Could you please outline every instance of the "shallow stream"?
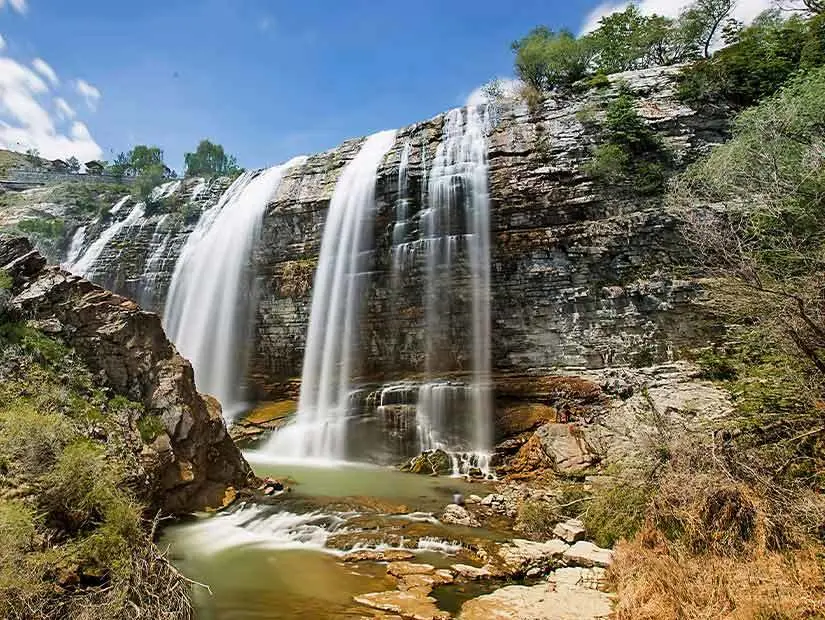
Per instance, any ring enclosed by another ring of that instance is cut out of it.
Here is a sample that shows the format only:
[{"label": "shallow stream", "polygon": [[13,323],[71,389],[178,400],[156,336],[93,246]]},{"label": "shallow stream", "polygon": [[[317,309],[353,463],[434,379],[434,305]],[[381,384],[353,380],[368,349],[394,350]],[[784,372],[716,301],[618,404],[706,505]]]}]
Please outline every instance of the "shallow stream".
[{"label": "shallow stream", "polygon": [[[345,562],[344,555],[350,550],[402,548],[415,552],[415,561],[445,567],[456,562],[475,564],[471,549],[487,540],[505,540],[509,533],[443,524],[437,518],[456,493],[484,495],[492,490],[485,483],[470,483],[460,479],[406,474],[393,469],[342,463],[319,465],[275,463],[251,451],[246,455],[258,476],[285,480],[289,490],[265,503],[245,503],[217,515],[204,515],[166,529],[160,545],[169,548],[170,557],[187,577],[208,587],[194,586],[198,617],[207,620],[318,619],[371,617],[367,609],[353,602],[354,595],[395,589],[395,580],[386,575],[386,565],[376,562]],[[439,588],[433,594],[443,609],[454,612],[465,599],[481,594],[477,585],[457,585]]]}]

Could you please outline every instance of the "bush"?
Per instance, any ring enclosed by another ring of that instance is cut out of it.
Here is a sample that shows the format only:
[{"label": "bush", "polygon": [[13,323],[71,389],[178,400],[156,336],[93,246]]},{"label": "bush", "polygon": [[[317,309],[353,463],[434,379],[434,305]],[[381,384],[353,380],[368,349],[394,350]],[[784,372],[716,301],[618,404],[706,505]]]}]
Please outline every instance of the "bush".
[{"label": "bush", "polygon": [[139,432],[144,443],[151,443],[166,430],[162,419],[157,416],[151,415],[145,415],[138,420],[137,425]]},{"label": "bush", "polygon": [[20,231],[26,234],[32,234],[44,237],[48,239],[57,239],[61,238],[64,232],[64,221],[54,218],[33,218],[20,221],[16,226]]},{"label": "bush", "polygon": [[13,286],[14,282],[12,277],[4,270],[0,269],[0,291],[5,291],[10,290]]},{"label": "bush", "polygon": [[32,405],[21,400],[0,410],[0,456],[4,470],[17,475],[38,476],[46,472],[55,464],[65,446],[76,437],[75,430],[67,419],[59,414],[43,414],[36,411]]},{"label": "bush", "polygon": [[654,487],[648,483],[628,479],[609,483],[608,485],[594,489],[592,500],[582,518],[589,536],[600,546],[609,548],[620,540],[631,540],[641,529],[644,524],[648,506],[655,492]]},{"label": "bush", "polygon": [[633,96],[624,90],[619,96],[608,104],[605,121],[600,129],[599,143],[595,149],[592,160],[585,167],[587,173],[607,184],[631,186],[634,192],[643,195],[655,194],[663,190],[667,179],[671,163],[671,157],[664,147],[660,138],[648,127],[635,110]]}]

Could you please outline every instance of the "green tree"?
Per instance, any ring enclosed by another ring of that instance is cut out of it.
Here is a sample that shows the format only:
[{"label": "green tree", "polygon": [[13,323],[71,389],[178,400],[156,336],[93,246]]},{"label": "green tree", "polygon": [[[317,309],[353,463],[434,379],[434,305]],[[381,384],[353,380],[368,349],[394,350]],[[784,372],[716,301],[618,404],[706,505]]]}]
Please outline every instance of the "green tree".
[{"label": "green tree", "polygon": [[163,159],[163,152],[160,148],[143,145],[137,145],[128,154],[130,168],[134,171],[134,176],[147,176],[159,174],[163,176],[165,165]]},{"label": "green tree", "polygon": [[68,166],[69,171],[73,173],[79,172],[81,165],[77,157],[73,156],[68,158],[66,162]]},{"label": "green tree", "polygon": [[[808,21],[796,15],[787,19],[776,9],[762,14],[749,26],[739,32],[734,43],[718,51],[709,59],[703,59],[686,69],[680,77],[679,95],[682,100],[694,106],[713,105],[729,105],[735,108],[743,108],[754,104],[777,91],[789,78],[801,68],[808,68],[821,62],[821,51],[825,42],[825,31],[816,28],[817,20]],[[808,59],[806,66],[802,67],[803,51]]]},{"label": "green tree", "polygon": [[186,176],[203,176],[210,177],[214,176],[233,175],[240,171],[236,158],[226,154],[223,147],[204,138],[199,144],[195,152],[185,154]]},{"label": "green tree", "polygon": [[32,166],[39,167],[41,164],[41,160],[39,150],[35,148],[31,148],[26,151],[26,156],[29,162]]},{"label": "green tree", "polygon": [[710,49],[723,24],[730,14],[736,3],[736,0],[696,0],[683,13],[681,17],[683,27],[700,46],[704,57],[710,57]]},{"label": "green tree", "polygon": [[[654,24],[651,17],[643,16],[636,5],[632,4],[623,11],[613,13],[602,18],[597,28],[590,36],[596,51],[596,63],[599,71],[609,74],[640,68],[645,65],[644,60],[649,51],[651,40],[660,37],[663,22],[659,19]],[[655,29],[656,33],[651,32]]]},{"label": "green tree", "polygon": [[527,84],[538,92],[544,92],[558,86],[568,85],[585,76],[593,56],[591,40],[587,37],[577,39],[572,33],[566,30],[555,32],[543,26],[534,29],[528,35],[511,45],[516,57],[515,65],[518,76]]}]

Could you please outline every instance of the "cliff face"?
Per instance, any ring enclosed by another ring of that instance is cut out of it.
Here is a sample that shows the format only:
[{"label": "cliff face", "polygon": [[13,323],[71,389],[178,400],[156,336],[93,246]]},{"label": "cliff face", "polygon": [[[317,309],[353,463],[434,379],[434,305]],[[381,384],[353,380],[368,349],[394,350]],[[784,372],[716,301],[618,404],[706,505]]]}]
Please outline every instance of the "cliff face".
[{"label": "cliff face", "polygon": [[234,496],[228,487],[243,488],[251,475],[251,470],[227,434],[219,404],[213,399],[199,395],[195,388],[192,369],[166,338],[157,315],[140,309],[135,303],[58,268],[46,266],[46,261],[25,239],[0,236],[0,268],[12,278],[11,298],[6,302],[19,319],[27,321],[70,346],[103,385],[114,393],[138,404],[136,410],[126,409],[118,421],[124,444],[131,447],[143,473],[141,493],[149,504],[170,514],[218,506]]},{"label": "cliff face", "polygon": [[[678,275],[688,260],[673,217],[660,198],[638,198],[628,191],[597,184],[584,173],[606,102],[618,94],[621,83],[637,96],[639,114],[660,134],[678,162],[686,162],[725,137],[724,121],[702,116],[676,102],[673,91],[675,68],[659,68],[611,77],[610,87],[550,99],[532,111],[523,104],[501,108],[489,141],[492,248],[492,363],[497,374],[544,374],[556,367],[598,368],[627,364],[644,365],[664,360],[704,337],[709,325],[696,301],[702,294],[696,282]],[[289,170],[264,215],[261,240],[253,256],[259,291],[248,383],[254,396],[277,399],[295,392],[304,352],[312,288],[326,212],[340,171],[357,153],[363,141],[356,138]],[[360,342],[362,353],[359,375],[374,384],[418,375],[424,368],[423,274],[413,257],[398,286],[392,286],[392,231],[399,199],[405,199],[410,218],[409,238],[417,237],[417,215],[426,200],[426,177],[441,136],[444,115],[400,130],[377,178],[377,211],[372,221],[375,243]],[[230,181],[220,178],[204,189],[200,180],[188,180],[163,199],[176,207],[142,215],[121,228],[104,248],[89,278],[160,312],[177,256],[199,213],[215,202]],[[130,199],[112,217],[88,226],[85,248],[100,231],[128,214],[135,203]],[[406,192],[400,197],[398,173],[403,148],[409,143]],[[458,370],[470,366],[458,349],[451,365]]]},{"label": "cliff face", "polygon": [[[675,69],[657,69],[616,76],[609,88],[547,101],[532,112],[525,105],[499,111],[500,118],[489,139],[492,247],[493,369],[499,373],[540,373],[555,367],[599,368],[626,364],[644,365],[667,359],[698,340],[709,326],[695,302],[702,294],[696,282],[677,275],[689,261],[674,218],[660,198],[642,198],[593,182],[583,171],[596,138],[593,126],[623,83],[637,96],[639,112],[661,136],[680,164],[688,161],[724,138],[726,128],[723,120],[703,117],[676,102],[672,86]],[[339,170],[358,152],[361,140],[354,140],[326,153],[311,157],[305,167],[292,171],[264,217],[263,239],[254,257],[262,292],[256,323],[257,335],[250,382],[260,395],[279,395],[294,388],[287,379],[299,376],[311,300],[311,284],[318,257],[324,218]],[[398,194],[398,169],[404,144],[411,143],[408,170],[408,210],[414,214],[421,210],[427,171],[441,135],[443,115],[402,130],[378,174],[378,210],[373,223],[376,243],[369,293],[368,320],[363,323],[361,373],[376,383],[423,371],[423,275],[412,268],[399,291],[391,286],[391,239]],[[388,377],[387,367],[397,372]]]}]

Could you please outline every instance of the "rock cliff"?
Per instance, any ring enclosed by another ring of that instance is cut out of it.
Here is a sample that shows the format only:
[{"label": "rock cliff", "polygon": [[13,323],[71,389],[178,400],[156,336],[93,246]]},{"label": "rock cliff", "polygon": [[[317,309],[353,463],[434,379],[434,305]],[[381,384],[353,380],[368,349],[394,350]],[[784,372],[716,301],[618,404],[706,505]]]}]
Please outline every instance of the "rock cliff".
[{"label": "rock cliff", "polygon": [[[652,69],[612,76],[608,87],[581,90],[549,99],[534,109],[515,101],[500,107],[489,141],[492,253],[492,365],[501,399],[508,402],[523,398],[504,385],[519,376],[547,376],[560,369],[594,369],[626,365],[644,366],[678,357],[682,351],[707,340],[717,325],[703,310],[701,286],[690,275],[689,256],[677,230],[677,219],[660,197],[644,197],[594,181],[586,172],[606,104],[625,88],[634,93],[640,115],[660,135],[679,166],[687,163],[727,136],[725,119],[701,114],[679,103],[674,96],[675,67]],[[264,400],[295,396],[305,346],[313,280],[326,213],[340,171],[357,153],[363,141],[355,138],[288,171],[264,216],[261,241],[253,255],[258,291],[248,383],[252,395]],[[426,203],[427,174],[442,133],[444,114],[401,130],[378,172],[374,222],[375,243],[362,334],[359,374],[365,384],[376,386],[422,375],[425,345],[422,274],[411,268],[399,289],[391,287],[392,231],[398,200],[405,199],[410,216],[409,238],[416,237],[420,211]],[[101,253],[89,278],[160,312],[178,253],[200,212],[215,202],[230,180],[221,178],[207,185],[195,178],[173,187],[154,209],[120,228]],[[116,212],[87,223],[85,247],[103,229],[124,218],[136,202],[129,198]],[[404,147],[408,144],[407,193],[399,196],[399,165]],[[456,351],[455,372],[470,365]],[[69,251],[68,235],[59,245]]]},{"label": "rock cliff", "polygon": [[227,434],[218,402],[196,392],[191,366],[166,338],[157,315],[143,310],[135,303],[56,267],[46,267],[46,261],[25,239],[0,235],[0,269],[12,278],[11,296],[7,304],[14,316],[61,340],[77,354],[104,387],[136,404],[124,410],[120,426],[142,469],[143,477],[140,494],[149,504],[170,514],[220,506],[234,496],[234,490],[244,487],[251,476],[251,470]]}]

